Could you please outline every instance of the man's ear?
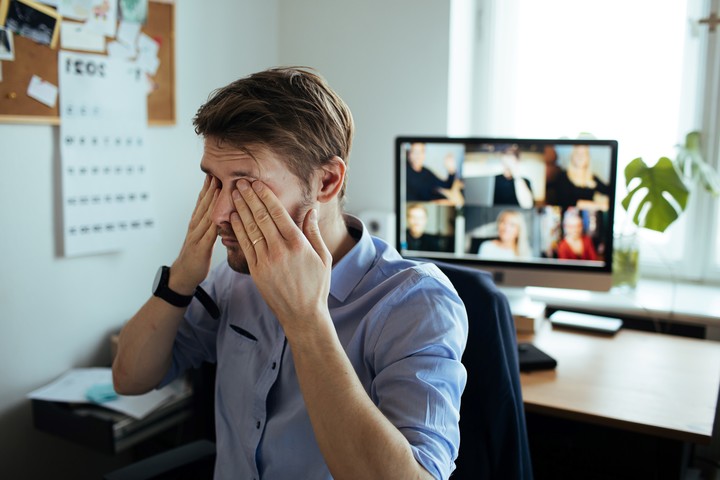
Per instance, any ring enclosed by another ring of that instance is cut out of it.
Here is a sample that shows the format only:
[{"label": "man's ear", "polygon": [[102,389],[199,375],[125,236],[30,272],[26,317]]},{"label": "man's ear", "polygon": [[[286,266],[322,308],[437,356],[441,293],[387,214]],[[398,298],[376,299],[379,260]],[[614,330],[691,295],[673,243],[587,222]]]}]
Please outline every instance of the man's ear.
[{"label": "man's ear", "polygon": [[319,181],[319,189],[317,193],[317,201],[321,203],[326,203],[337,197],[343,186],[347,167],[344,161],[339,156],[333,156],[326,165],[322,166],[319,172],[318,183]]}]

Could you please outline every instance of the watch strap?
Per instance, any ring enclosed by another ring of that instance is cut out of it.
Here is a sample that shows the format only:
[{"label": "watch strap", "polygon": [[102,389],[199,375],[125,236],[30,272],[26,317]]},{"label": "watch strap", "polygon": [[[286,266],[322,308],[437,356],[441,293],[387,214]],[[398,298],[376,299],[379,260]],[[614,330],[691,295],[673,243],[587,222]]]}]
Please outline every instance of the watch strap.
[{"label": "watch strap", "polygon": [[206,310],[210,315],[214,319],[218,319],[220,315],[220,311],[218,306],[205,290],[199,285],[196,289],[194,296],[200,301]]},{"label": "watch strap", "polygon": [[159,273],[160,276],[154,289],[153,294],[174,306],[183,308],[188,306],[194,297],[198,299],[206,310],[214,319],[218,319],[220,315],[220,311],[218,306],[210,296],[201,286],[197,286],[193,295],[183,295],[174,291],[169,287],[170,267],[166,266],[162,266]]},{"label": "watch strap", "polygon": [[193,299],[193,295],[183,295],[172,290],[169,286],[170,267],[166,266],[161,266],[160,278],[153,292],[154,295],[177,307],[187,307]]}]

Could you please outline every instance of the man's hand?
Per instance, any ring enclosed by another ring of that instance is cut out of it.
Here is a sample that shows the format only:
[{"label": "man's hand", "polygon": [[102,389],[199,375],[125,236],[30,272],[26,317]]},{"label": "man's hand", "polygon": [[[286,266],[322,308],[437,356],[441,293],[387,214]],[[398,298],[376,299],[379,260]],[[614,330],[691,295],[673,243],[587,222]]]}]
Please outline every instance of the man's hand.
[{"label": "man's hand", "polygon": [[189,224],[188,231],[180,253],[171,268],[171,288],[181,294],[192,295],[197,287],[206,277],[209,271],[212,254],[212,249],[217,236],[217,228],[213,223],[211,215],[219,194],[219,190],[215,178],[208,175],[198,196],[197,202]]},{"label": "man's hand", "polygon": [[453,175],[456,173],[457,169],[457,163],[454,154],[450,153],[447,153],[444,157],[444,165],[449,175]]},{"label": "man's hand", "polygon": [[317,209],[313,208],[305,214],[301,230],[295,223],[288,212],[275,195],[265,184],[257,180],[251,183],[245,179],[237,181],[237,190],[232,192],[236,211],[231,214],[231,225],[246,258],[250,272],[261,294],[281,323],[288,338],[295,332],[303,332],[306,319],[321,317],[330,318],[327,308],[332,264],[332,257],[320,234],[317,217]]}]

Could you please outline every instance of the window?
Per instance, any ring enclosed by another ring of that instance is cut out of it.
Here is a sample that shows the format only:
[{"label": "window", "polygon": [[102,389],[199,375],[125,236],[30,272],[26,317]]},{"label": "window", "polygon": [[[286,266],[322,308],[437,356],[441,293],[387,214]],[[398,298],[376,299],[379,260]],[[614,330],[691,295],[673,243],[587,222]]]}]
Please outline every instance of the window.
[{"label": "window", "polygon": [[[506,136],[538,138],[572,137],[586,131],[598,138],[618,139],[620,168],[616,229],[622,229],[626,215],[619,202],[624,195],[622,171],[627,163],[640,155],[650,165],[662,156],[675,157],[675,147],[689,130],[702,130],[706,158],[717,167],[720,148],[718,113],[720,105],[720,25],[713,35],[698,21],[712,11],[720,13],[717,0],[615,0],[578,2],[574,0],[453,0],[450,85],[458,87],[449,95],[449,133],[453,135]],[[717,201],[699,189],[692,194],[688,211],[663,234],[641,231],[641,260],[643,274],[698,280],[720,280],[720,215]],[[465,85],[453,78],[464,75],[473,79]]]}]

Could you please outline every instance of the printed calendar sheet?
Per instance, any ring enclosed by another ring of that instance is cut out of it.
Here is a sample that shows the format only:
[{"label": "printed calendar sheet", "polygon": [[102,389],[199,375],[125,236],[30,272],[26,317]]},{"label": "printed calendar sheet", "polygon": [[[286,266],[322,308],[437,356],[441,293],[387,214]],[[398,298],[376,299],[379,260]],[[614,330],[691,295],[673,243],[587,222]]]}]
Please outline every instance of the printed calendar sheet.
[{"label": "printed calendar sheet", "polygon": [[155,218],[149,178],[146,143],[147,137],[147,83],[142,69],[132,62],[95,55],[60,51],[59,58],[61,184],[63,244],[65,257],[122,250],[127,245],[151,234],[155,226]]}]

